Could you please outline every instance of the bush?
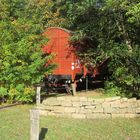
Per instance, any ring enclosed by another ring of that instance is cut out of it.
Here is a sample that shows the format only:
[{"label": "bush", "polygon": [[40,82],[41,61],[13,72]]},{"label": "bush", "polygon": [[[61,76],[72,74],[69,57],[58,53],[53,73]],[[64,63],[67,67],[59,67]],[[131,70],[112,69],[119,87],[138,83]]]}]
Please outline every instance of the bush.
[{"label": "bush", "polygon": [[28,103],[32,103],[34,101],[35,97],[35,89],[32,87],[26,87],[22,84],[19,85],[15,88],[11,88],[9,91],[9,101],[12,102],[17,102]]},{"label": "bush", "polygon": [[0,87],[0,102],[5,102],[8,95],[7,89],[3,87]]},{"label": "bush", "polygon": [[[44,43],[45,45],[48,41],[48,38],[42,34],[45,29],[47,24],[46,19],[41,18],[46,15],[46,11],[47,9],[48,3],[40,4],[40,2],[27,0],[12,0],[12,3],[8,0],[0,0],[0,7],[3,7],[0,16],[0,21],[1,19],[0,26],[1,31],[0,34],[1,35],[0,40],[0,86],[7,87],[9,94],[9,101],[14,102],[12,101],[32,102],[32,98],[34,94],[34,89],[31,87],[36,83],[40,83],[44,76],[44,74],[50,73],[53,67],[45,67],[45,64],[51,59],[50,55],[43,53],[42,55],[42,48]],[[0,98],[3,98],[3,91]],[[10,15],[9,13],[10,10]]]},{"label": "bush", "polygon": [[9,91],[9,95],[8,102],[12,103],[18,101],[16,99],[20,94],[16,88],[11,88]]},{"label": "bush", "polygon": [[18,95],[20,96],[17,96],[16,100],[26,103],[32,103],[33,102],[35,98],[35,93],[36,95],[35,90],[33,87],[27,87],[25,88],[24,88],[23,92]]},{"label": "bush", "polygon": [[120,87],[118,87],[114,84],[116,83],[110,82],[106,82],[105,85],[105,90],[106,88],[105,92],[107,95],[108,96],[124,96],[124,94]]}]

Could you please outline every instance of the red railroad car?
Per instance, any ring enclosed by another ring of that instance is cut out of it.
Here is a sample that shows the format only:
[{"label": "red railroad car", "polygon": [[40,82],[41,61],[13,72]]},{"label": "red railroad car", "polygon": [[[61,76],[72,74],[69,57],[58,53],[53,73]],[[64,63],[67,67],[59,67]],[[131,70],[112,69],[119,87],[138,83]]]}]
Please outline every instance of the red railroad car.
[{"label": "red railroad car", "polygon": [[57,64],[57,66],[52,75],[48,75],[46,79],[47,83],[47,85],[52,86],[57,88],[66,87],[76,80],[78,80],[83,76],[87,73],[86,72],[85,68],[80,62],[79,58],[76,56],[74,48],[70,45],[69,40],[70,42],[71,33],[70,31],[62,28],[56,27],[50,27],[52,28],[48,28],[44,34],[48,39],[49,37],[49,42],[44,46],[43,51],[43,52],[56,55],[52,61],[53,63]]},{"label": "red railroad car", "polygon": [[[80,81],[82,82],[88,71],[83,64],[81,64],[80,60],[76,54],[73,46],[70,45],[70,41],[71,33],[70,31],[62,28],[56,27],[50,27],[52,28],[48,28],[44,33],[44,34],[49,40],[47,44],[43,47],[43,52],[45,53],[54,54],[55,56],[53,60],[51,61],[56,64],[57,64],[57,66],[55,70],[54,69],[53,74],[49,75],[46,77],[45,81],[47,88],[51,87],[56,88],[66,88],[66,90],[69,90],[70,88],[71,83],[75,82]],[[95,76],[98,71],[97,71],[98,69],[96,67],[96,74],[93,69],[92,74]]]}]

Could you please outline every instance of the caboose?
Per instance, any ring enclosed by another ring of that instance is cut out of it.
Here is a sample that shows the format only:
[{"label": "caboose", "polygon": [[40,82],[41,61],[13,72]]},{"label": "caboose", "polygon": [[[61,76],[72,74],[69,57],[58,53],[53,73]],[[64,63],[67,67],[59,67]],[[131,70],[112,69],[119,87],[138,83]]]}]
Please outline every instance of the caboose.
[{"label": "caboose", "polygon": [[[69,94],[71,91],[71,85],[72,83],[83,82],[87,74],[91,73],[95,75],[94,70],[89,72],[89,70],[82,64],[80,60],[76,54],[75,49],[71,44],[70,42],[70,38],[72,34],[72,32],[63,28],[57,27],[50,27],[52,28],[48,28],[44,33],[44,34],[49,40],[47,44],[43,47],[43,51],[44,53],[53,54],[54,56],[54,60],[53,58],[52,63],[55,63],[57,66],[51,75],[47,75],[45,79],[45,84],[48,90],[49,89],[60,89],[64,88]],[[97,68],[96,71],[97,73]]]}]

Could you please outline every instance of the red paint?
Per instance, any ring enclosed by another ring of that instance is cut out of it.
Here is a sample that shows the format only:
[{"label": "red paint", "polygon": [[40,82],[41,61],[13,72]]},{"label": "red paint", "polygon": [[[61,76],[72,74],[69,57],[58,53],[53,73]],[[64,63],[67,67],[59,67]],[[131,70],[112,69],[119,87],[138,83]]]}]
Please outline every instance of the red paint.
[{"label": "red paint", "polygon": [[70,46],[69,39],[70,41],[71,32],[67,30],[61,28],[53,27],[52,28],[48,28],[44,35],[49,38],[49,41],[45,47],[44,45],[43,52],[50,53],[55,55],[55,57],[52,62],[57,64],[57,68],[54,70],[53,74],[58,75],[71,75],[73,81],[75,78],[76,74],[86,74],[83,71],[83,67],[80,63],[80,61],[76,55],[74,50],[72,46]]}]

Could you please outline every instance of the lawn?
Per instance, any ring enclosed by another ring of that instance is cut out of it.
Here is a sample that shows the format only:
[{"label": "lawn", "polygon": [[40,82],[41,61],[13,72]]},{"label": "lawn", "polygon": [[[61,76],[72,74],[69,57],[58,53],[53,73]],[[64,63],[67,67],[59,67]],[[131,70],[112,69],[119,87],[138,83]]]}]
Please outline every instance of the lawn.
[{"label": "lawn", "polygon": [[[93,120],[82,120],[61,118],[49,117],[41,117],[40,120],[40,127],[41,135],[40,140],[93,140],[139,140],[140,138],[140,118],[134,119],[115,119],[97,120],[99,119]],[[3,110],[0,110],[0,140],[29,140],[30,138],[30,127],[29,114],[29,110],[34,107],[33,106],[22,105],[14,107]]]}]

